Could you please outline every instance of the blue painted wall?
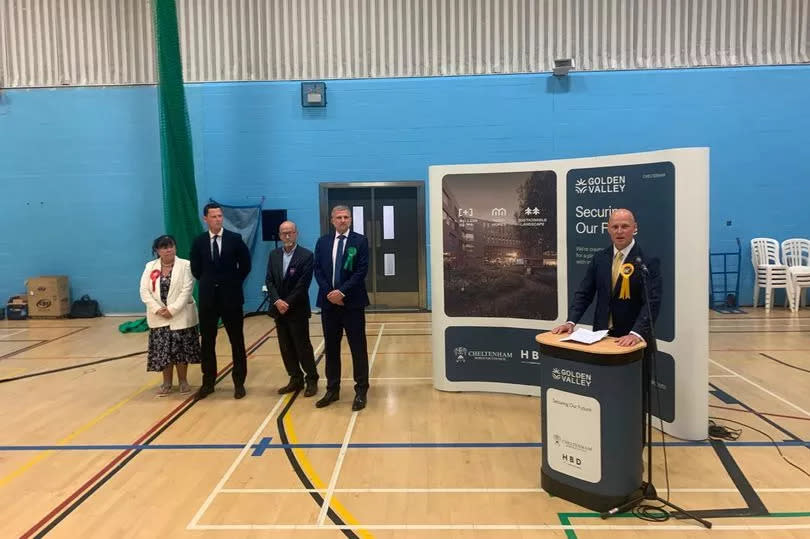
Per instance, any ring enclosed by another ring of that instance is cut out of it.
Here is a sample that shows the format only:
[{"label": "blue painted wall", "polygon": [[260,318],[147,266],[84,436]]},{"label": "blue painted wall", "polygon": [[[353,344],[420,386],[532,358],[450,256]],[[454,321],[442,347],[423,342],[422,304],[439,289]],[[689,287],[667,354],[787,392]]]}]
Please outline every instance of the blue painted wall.
[{"label": "blue painted wall", "polygon": [[[265,208],[286,207],[301,229],[300,242],[311,247],[318,234],[318,182],[337,181],[427,180],[427,167],[432,164],[522,161],[631,152],[685,146],[711,147],[711,249],[730,249],[737,235],[744,241],[742,303],[751,302],[752,274],[747,243],[752,236],[810,237],[808,135],[810,128],[810,66],[783,67],[576,73],[563,82],[545,74],[449,78],[328,81],[326,109],[301,109],[299,82],[201,84],[187,87],[200,198],[246,206],[265,196]],[[14,90],[0,93],[0,205],[5,224],[0,239],[0,299],[24,290],[25,277],[42,274],[69,274],[73,297],[88,293],[100,300],[106,312],[140,311],[137,284],[152,238],[163,231],[156,91],[153,87]],[[268,246],[259,242],[246,292],[249,310],[258,305]]]}]

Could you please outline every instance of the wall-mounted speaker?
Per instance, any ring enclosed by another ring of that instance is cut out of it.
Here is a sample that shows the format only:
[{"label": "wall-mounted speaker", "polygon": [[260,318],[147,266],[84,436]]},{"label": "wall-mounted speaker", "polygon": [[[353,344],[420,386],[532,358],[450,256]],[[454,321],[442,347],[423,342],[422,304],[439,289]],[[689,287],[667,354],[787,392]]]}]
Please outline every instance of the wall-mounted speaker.
[{"label": "wall-mounted speaker", "polygon": [[287,220],[287,209],[269,209],[267,210],[262,210],[262,241],[278,241],[279,237],[278,233],[280,224]]}]

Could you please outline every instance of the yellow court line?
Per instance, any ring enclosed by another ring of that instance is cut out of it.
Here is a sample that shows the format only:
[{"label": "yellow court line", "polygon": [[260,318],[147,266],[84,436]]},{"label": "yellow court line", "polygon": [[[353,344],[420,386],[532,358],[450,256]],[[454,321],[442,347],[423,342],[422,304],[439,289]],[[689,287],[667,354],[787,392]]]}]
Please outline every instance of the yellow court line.
[{"label": "yellow court line", "polygon": [[[314,469],[301,448],[293,448],[293,451],[297,458],[298,462],[305,474],[316,489],[324,491],[328,489]],[[331,507],[346,524],[352,526],[360,526],[357,520],[342,503],[333,496],[331,500]],[[288,437],[289,443],[294,445],[298,443],[292,423],[290,419],[291,414],[289,409],[288,413],[284,416],[283,421]],[[361,528],[356,529],[359,536],[370,539],[374,537],[370,532]]]},{"label": "yellow court line", "polygon": [[[127,403],[142,393],[157,386],[159,382],[151,382],[144,385],[137,390],[120,401],[108,408],[89,422],[75,430],[54,444],[55,445],[65,445],[93,427]],[[43,451],[22,465],[18,468],[0,479],[0,488],[6,485],[29,470],[37,464],[44,460],[57,451],[52,449]]]}]

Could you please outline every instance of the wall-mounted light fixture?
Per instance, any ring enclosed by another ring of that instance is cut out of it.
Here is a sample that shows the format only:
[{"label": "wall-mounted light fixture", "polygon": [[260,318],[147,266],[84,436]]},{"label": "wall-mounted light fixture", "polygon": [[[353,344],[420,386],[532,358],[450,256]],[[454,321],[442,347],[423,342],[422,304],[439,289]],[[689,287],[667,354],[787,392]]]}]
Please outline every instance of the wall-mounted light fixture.
[{"label": "wall-mounted light fixture", "polygon": [[574,68],[572,59],[568,58],[569,59],[554,59],[554,65],[553,72],[554,76],[561,77],[567,76],[568,72]]},{"label": "wall-mounted light fixture", "polygon": [[324,82],[301,82],[301,91],[302,107],[326,107],[326,86]]}]

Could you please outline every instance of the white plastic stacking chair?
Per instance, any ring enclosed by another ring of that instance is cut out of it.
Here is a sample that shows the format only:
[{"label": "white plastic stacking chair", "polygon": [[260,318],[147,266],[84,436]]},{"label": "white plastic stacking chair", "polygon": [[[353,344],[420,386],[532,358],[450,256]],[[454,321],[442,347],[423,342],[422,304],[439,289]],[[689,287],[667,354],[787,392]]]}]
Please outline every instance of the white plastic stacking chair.
[{"label": "white plastic stacking chair", "polygon": [[792,238],[782,242],[782,260],[788,268],[788,275],[791,286],[791,292],[793,296],[793,310],[806,306],[806,294],[802,293],[804,289],[810,288],[810,239]]},{"label": "white plastic stacking chair", "polygon": [[758,307],[759,291],[760,287],[765,289],[765,306],[766,312],[771,310],[773,303],[773,290],[784,287],[790,309],[794,311],[792,287],[788,274],[787,266],[782,264],[779,257],[779,244],[775,239],[767,238],[752,238],[751,243],[751,254],[755,275],[753,297],[753,306]]}]

